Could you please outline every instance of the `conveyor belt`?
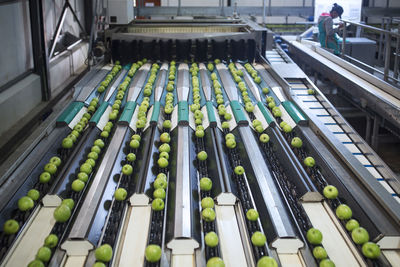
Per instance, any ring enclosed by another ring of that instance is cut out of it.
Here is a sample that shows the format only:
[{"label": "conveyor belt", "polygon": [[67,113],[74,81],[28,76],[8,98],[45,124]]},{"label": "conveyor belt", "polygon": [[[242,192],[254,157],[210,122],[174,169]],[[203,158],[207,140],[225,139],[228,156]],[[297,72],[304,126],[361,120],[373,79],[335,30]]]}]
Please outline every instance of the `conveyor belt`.
[{"label": "conveyor belt", "polygon": [[[131,264],[150,266],[186,266],[202,266],[213,257],[219,257],[231,266],[254,266],[265,256],[271,256],[284,267],[293,259],[301,265],[313,266],[319,262],[312,258],[312,245],[305,237],[310,227],[317,225],[324,229],[324,235],[337,238],[345,251],[343,260],[332,251],[333,240],[324,241],[323,245],[338,262],[348,259],[363,267],[365,258],[350,244],[351,240],[332,211],[343,199],[337,199],[326,203],[319,193],[329,183],[325,173],[304,167],[301,161],[307,150],[292,151],[289,143],[294,134],[281,133],[279,125],[282,119],[274,119],[264,103],[266,96],[273,97],[283,114],[283,118],[295,127],[306,120],[299,110],[291,109],[276,79],[263,80],[259,83],[246,73],[242,77],[256,111],[244,111],[244,95],[237,85],[234,76],[227,63],[219,63],[214,70],[207,70],[204,63],[199,71],[196,64],[177,63],[177,73],[168,73],[168,63],[150,70],[151,64],[146,63],[127,84],[129,90],[121,102],[121,120],[115,124],[108,137],[100,136],[105,144],[83,190],[73,193],[70,182],[75,178],[78,169],[89,153],[94,140],[98,138],[108,120],[111,109],[109,103],[116,103],[117,89],[121,89],[129,71],[127,66],[104,93],[105,102],[99,106],[86,132],[82,134],[76,149],[70,156],[61,172],[60,178],[51,189],[51,193],[38,208],[26,214],[27,225],[21,236],[15,236],[16,242],[7,244],[11,249],[5,261],[14,263],[31,261],[46,235],[52,233],[59,235],[60,245],[52,250],[53,255],[49,266],[89,266],[95,263],[95,248],[105,244],[111,245],[114,254],[107,266]],[[354,145],[358,150],[353,153],[366,168],[375,168],[343,129],[316,96],[305,94],[307,86],[302,79],[287,79],[293,91],[343,144]],[[165,173],[168,182],[164,210],[152,210],[154,181],[158,173]],[[60,197],[75,199],[75,205],[71,219],[63,223],[55,223],[50,214],[61,202]],[[170,133],[170,161],[167,167],[158,166],[161,133]],[[201,215],[200,200],[210,196],[215,198],[215,220],[207,221]],[[156,243],[162,250],[161,260],[153,262],[145,260],[145,247]],[[127,164],[126,154],[134,152],[137,158],[133,165],[133,173],[128,175],[121,174],[121,166]],[[155,75],[145,111],[138,105],[144,101],[144,83],[150,80],[148,72]],[[211,230],[219,234],[221,243],[215,247],[205,246],[204,237]],[[199,190],[199,178],[210,177],[214,184],[211,191]],[[259,246],[252,242],[251,237],[257,230],[266,235],[267,242]],[[199,106],[203,119],[198,121],[189,109],[200,96]],[[129,195],[125,200],[117,201],[113,195],[116,188],[126,188]],[[18,259],[16,252],[20,252],[28,237],[33,250]],[[133,133],[140,135],[142,144],[136,148],[129,147],[130,139]],[[167,105],[165,91],[171,81],[175,98]],[[246,214],[250,209],[258,209],[260,217],[254,221],[249,219]],[[198,124],[204,127],[205,137],[196,137],[194,130]],[[236,136],[237,146],[229,149],[225,139]],[[258,141],[262,133],[267,133],[271,139],[269,144]],[[234,264],[236,258],[229,249],[230,245],[236,247],[240,264]],[[250,124],[256,119],[262,120],[262,132]],[[207,151],[208,159],[203,161],[195,156],[201,151]],[[327,225],[312,213],[317,210],[325,217]],[[147,118],[145,126],[138,124],[139,113]],[[270,93],[262,95],[260,90],[270,83]],[[48,219],[42,230],[38,229],[40,218]],[[234,171],[237,166],[243,166],[246,172],[241,174]],[[71,108],[75,116],[81,116],[82,110]],[[367,221],[361,212],[355,211],[363,223]],[[171,121],[171,128],[161,126],[165,120]],[[190,84],[194,77],[198,77],[199,85]],[[93,91],[84,100],[99,95]],[[236,238],[231,241],[227,228]],[[173,105],[172,115],[165,111]],[[230,68],[242,68],[238,62]],[[197,87],[201,88],[198,95],[193,93]],[[39,243],[32,240],[35,236],[41,239]],[[222,106],[226,113],[218,113]],[[383,259],[370,264],[381,264]],[[347,191],[340,196],[349,197]],[[327,226],[334,227],[330,232]]]}]

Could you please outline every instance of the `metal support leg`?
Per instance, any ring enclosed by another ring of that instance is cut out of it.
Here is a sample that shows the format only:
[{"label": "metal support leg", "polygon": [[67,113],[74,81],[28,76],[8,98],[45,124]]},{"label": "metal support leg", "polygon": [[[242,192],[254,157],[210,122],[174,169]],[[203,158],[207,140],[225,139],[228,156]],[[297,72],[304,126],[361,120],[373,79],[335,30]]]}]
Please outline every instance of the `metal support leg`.
[{"label": "metal support leg", "polygon": [[388,32],[387,34],[386,32],[385,37],[385,54],[384,71],[384,80],[387,81],[388,81],[389,71],[390,62],[391,44],[391,37]]},{"label": "metal support leg", "polygon": [[342,58],[345,58],[345,47],[346,41],[347,29],[347,25],[345,21],[343,27],[343,32],[342,47],[342,55],[341,53]]},{"label": "metal support leg", "polygon": [[371,144],[371,118],[370,116],[366,116],[366,126],[365,141],[369,144]]},{"label": "metal support leg", "polygon": [[[400,37],[397,37],[396,40],[395,58],[394,64],[394,68],[393,77],[396,79],[398,79],[399,69],[399,61],[400,45]],[[398,23],[398,33],[400,33],[400,20]]]},{"label": "metal support leg", "polygon": [[372,148],[376,151],[378,150],[379,140],[378,141],[379,136],[380,118],[377,116],[375,116],[374,121],[373,129],[372,134],[372,138],[371,145],[372,143]]},{"label": "metal support leg", "polygon": [[[378,56],[378,62],[381,63],[382,61],[382,55],[383,39],[383,33],[380,33],[379,39]],[[384,18],[382,18],[381,27],[381,29],[384,29]]]}]

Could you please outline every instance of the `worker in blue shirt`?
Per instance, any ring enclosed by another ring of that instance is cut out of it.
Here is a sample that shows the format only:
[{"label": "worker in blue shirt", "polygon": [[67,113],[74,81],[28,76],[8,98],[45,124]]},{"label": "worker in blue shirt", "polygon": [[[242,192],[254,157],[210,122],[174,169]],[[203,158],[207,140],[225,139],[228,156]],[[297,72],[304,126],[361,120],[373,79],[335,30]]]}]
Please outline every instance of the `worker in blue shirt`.
[{"label": "worker in blue shirt", "polygon": [[339,5],[335,3],[332,8],[332,10],[328,13],[322,13],[318,19],[319,39],[321,46],[332,49],[336,55],[340,54],[340,47],[339,43],[342,39],[338,36],[337,31],[344,26],[341,23],[338,28],[333,28],[333,19],[340,17],[343,13],[343,8]]}]

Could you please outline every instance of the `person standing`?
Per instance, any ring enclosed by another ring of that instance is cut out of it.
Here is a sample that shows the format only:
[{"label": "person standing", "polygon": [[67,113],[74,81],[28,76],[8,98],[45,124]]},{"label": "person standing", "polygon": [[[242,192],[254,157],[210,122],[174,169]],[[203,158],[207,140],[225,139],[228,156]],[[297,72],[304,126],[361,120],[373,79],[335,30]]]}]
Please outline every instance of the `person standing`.
[{"label": "person standing", "polygon": [[340,24],[339,27],[333,28],[333,19],[339,17],[340,19],[344,11],[342,7],[336,3],[335,3],[329,13],[322,13],[318,19],[319,39],[322,48],[323,47],[333,49],[335,54],[340,54],[340,45],[339,43],[341,40],[337,33],[339,29],[343,27],[343,24]]}]

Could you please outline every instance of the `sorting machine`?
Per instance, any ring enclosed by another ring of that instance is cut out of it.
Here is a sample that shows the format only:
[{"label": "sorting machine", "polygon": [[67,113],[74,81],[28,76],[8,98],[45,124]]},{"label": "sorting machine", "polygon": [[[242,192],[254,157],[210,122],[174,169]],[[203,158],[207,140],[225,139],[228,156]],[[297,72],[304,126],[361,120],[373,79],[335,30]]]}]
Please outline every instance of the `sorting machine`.
[{"label": "sorting machine", "polygon": [[[309,228],[317,228],[323,235],[322,245],[336,266],[398,266],[400,261],[400,219],[399,182],[395,175],[351,127],[318,89],[279,47],[272,47],[271,34],[246,20],[188,23],[147,22],[112,28],[104,34],[114,62],[121,61],[122,66],[108,64],[92,69],[75,87],[76,97],[51,125],[46,136],[40,139],[24,157],[4,175],[0,205],[2,225],[7,219],[15,219],[20,225],[19,230],[12,234],[0,233],[0,266],[28,266],[50,233],[58,236],[58,244],[51,248],[51,256],[45,264],[49,266],[92,266],[96,261],[95,249],[105,244],[112,246],[113,255],[107,266],[204,266],[212,257],[220,257],[227,266],[255,266],[263,256],[270,256],[281,266],[317,266],[321,262],[313,256],[314,244],[306,237]],[[340,220],[334,211],[340,204],[346,204],[352,209],[352,215],[369,234],[369,240],[380,245],[381,253],[377,260],[363,256],[361,245],[355,243],[345,226],[347,220]],[[72,186],[95,143],[101,146],[82,189],[73,191]],[[60,157],[62,161],[48,183],[38,182],[45,165],[54,156]],[[41,193],[33,208],[24,211],[18,210],[18,202],[33,187]],[[166,182],[164,206],[155,208],[153,194],[157,177],[164,177]],[[85,113],[91,116],[70,148],[61,146],[62,142],[80,122]],[[75,200],[69,217],[63,221],[56,220],[53,215],[64,199]],[[159,245],[162,252],[160,260],[151,263],[145,256],[146,247],[151,244]],[[214,218],[203,214],[202,200],[210,196],[214,201]],[[217,233],[220,242],[214,248],[205,244],[205,235],[211,231]],[[338,188],[339,196],[333,199],[324,198],[323,190],[328,184]],[[255,244],[251,238],[256,231],[266,236],[266,244]],[[122,187],[128,192],[126,200],[117,200],[113,193]],[[205,178],[212,180],[212,190],[206,190],[200,186],[200,180]],[[258,220],[249,219],[247,212],[253,208],[259,212]],[[304,144],[300,147],[292,147],[291,140],[298,136]],[[315,158],[315,166],[306,166],[304,160],[308,157]],[[133,167],[133,173],[121,171],[127,163]],[[161,137],[165,132],[171,139],[166,144]],[[233,138],[235,145],[227,145],[227,138]],[[136,154],[133,161],[126,156],[131,153]],[[198,155],[206,151],[206,160]],[[116,118],[112,116],[114,110],[119,110]],[[160,162],[162,152],[167,161]],[[139,141],[132,147],[131,140]],[[266,133],[270,140],[262,139]]]}]

